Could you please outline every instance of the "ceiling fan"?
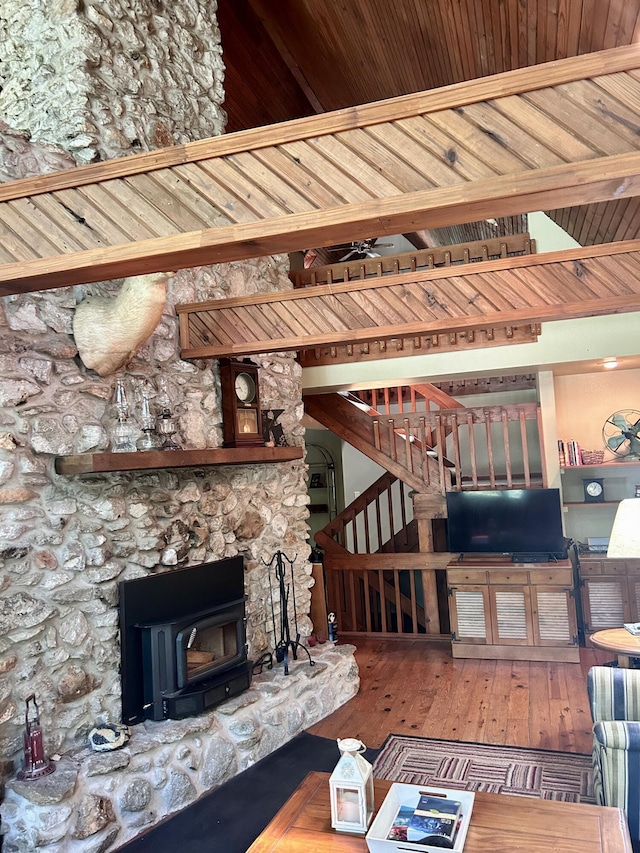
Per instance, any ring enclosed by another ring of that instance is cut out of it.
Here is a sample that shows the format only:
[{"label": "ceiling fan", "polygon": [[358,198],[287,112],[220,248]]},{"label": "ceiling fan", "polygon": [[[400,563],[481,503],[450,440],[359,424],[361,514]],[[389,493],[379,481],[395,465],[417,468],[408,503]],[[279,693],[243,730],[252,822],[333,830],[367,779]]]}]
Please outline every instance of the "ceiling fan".
[{"label": "ceiling fan", "polygon": [[343,244],[349,249],[343,256],[339,258],[339,262],[358,259],[380,257],[380,253],[376,251],[376,248],[382,248],[393,247],[393,243],[377,243],[378,238],[370,238],[360,241],[353,241],[349,244]]}]

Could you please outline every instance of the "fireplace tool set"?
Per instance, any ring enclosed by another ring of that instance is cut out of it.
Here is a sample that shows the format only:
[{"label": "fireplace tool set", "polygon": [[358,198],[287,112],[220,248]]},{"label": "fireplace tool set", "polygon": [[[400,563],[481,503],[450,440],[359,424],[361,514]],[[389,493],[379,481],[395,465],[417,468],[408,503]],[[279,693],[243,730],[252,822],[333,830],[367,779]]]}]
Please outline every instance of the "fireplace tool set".
[{"label": "fireplace tool set", "polygon": [[[310,667],[314,664],[308,649],[300,643],[300,634],[298,630],[294,575],[293,570],[294,560],[288,558],[283,552],[278,550],[269,562],[262,561],[270,569],[274,567],[275,578],[277,582],[280,601],[279,620],[279,638],[277,632],[273,589],[271,581],[271,571],[269,575],[271,598],[271,608],[274,636],[276,641],[275,652],[277,662],[284,662],[284,674],[289,675],[289,650],[291,650],[293,659],[297,661],[297,648],[301,649],[308,655]],[[292,598],[295,640],[291,640],[291,632],[288,611],[290,591]],[[290,583],[287,583],[287,572],[285,564],[289,565]]]}]

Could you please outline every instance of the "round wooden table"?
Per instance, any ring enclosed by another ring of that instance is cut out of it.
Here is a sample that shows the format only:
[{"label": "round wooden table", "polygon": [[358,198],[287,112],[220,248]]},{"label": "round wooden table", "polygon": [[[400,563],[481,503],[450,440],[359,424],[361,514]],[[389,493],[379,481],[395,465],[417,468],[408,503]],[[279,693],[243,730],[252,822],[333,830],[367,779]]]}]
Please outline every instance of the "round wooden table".
[{"label": "round wooden table", "polygon": [[634,636],[624,628],[612,628],[598,631],[591,635],[590,640],[591,644],[597,647],[614,653],[617,657],[618,666],[628,668],[631,666],[630,658],[640,658],[640,636]]}]

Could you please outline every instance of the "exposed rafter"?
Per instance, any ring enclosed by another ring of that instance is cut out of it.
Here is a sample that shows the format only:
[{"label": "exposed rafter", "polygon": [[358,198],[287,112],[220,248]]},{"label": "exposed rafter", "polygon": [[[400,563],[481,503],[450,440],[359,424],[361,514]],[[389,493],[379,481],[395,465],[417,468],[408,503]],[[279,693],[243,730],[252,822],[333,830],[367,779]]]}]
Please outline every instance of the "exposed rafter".
[{"label": "exposed rafter", "polygon": [[501,74],[495,77],[118,160],[0,186],[0,296],[150,272],[224,262],[381,235],[444,227],[469,221],[640,195],[640,139],[634,129],[640,124],[640,44]]}]

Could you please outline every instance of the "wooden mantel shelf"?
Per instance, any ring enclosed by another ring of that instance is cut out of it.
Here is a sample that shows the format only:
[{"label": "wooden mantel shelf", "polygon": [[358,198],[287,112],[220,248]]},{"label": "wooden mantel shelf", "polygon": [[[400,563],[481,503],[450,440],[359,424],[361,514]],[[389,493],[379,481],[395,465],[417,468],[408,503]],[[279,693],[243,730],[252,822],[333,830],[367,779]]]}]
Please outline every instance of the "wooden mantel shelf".
[{"label": "wooden mantel shelf", "polygon": [[113,453],[107,452],[55,457],[55,469],[58,474],[102,473],[169,468],[270,463],[290,461],[303,458],[303,447],[268,447],[220,448],[192,450],[158,451],[145,451],[126,453]]}]

